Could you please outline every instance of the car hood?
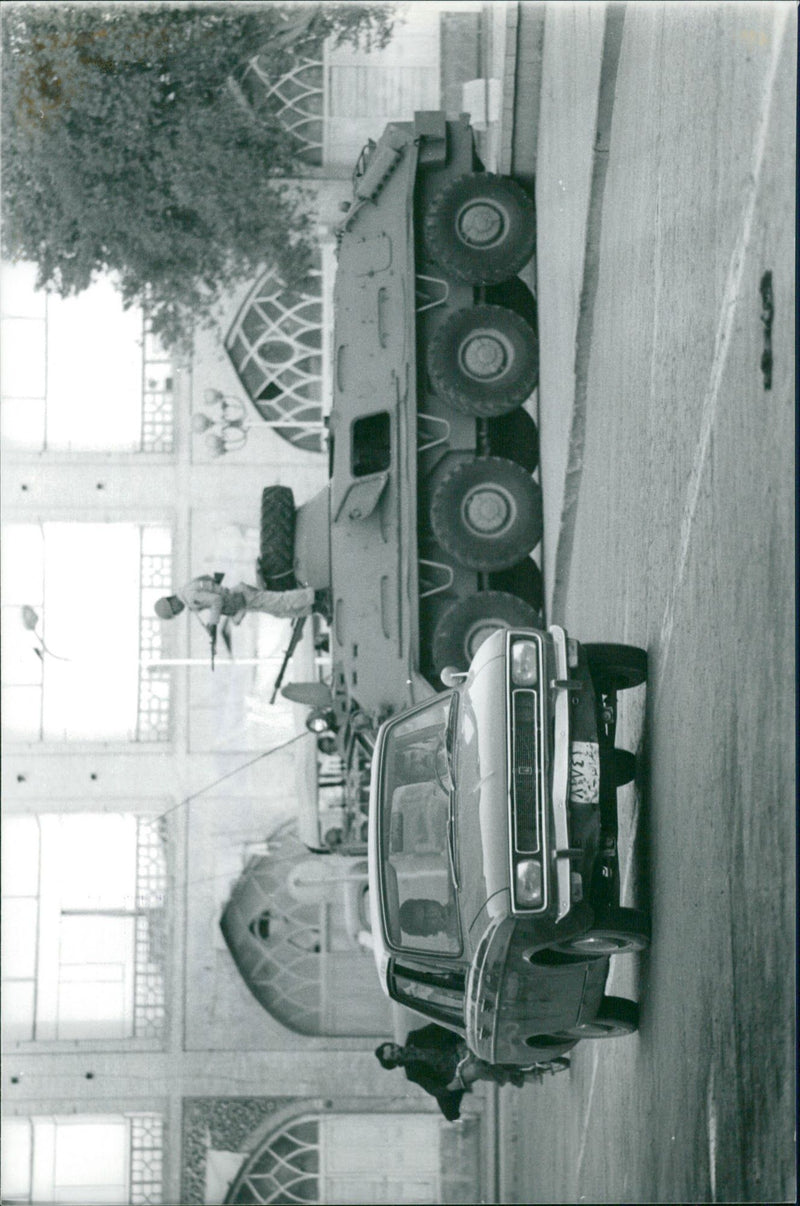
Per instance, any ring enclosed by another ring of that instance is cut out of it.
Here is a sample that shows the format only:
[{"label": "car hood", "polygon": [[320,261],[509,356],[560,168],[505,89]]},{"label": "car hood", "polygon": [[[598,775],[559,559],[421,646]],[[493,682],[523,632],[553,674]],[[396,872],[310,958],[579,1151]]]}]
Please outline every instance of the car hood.
[{"label": "car hood", "polygon": [[455,839],[458,859],[459,897],[464,937],[473,929],[472,941],[477,940],[486,920],[507,914],[509,907],[509,828],[507,764],[506,675],[505,641],[490,638],[480,650],[466,682],[460,690],[459,722],[456,752],[456,775],[459,786],[455,798]]}]

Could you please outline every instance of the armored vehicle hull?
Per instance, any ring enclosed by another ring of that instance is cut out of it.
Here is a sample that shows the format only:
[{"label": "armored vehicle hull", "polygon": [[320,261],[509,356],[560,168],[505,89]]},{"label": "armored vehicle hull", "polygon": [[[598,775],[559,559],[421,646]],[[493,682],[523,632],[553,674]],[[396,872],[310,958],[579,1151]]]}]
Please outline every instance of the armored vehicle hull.
[{"label": "armored vehicle hull", "polygon": [[274,514],[262,514],[262,576],[274,585],[302,582],[330,592],[331,724],[345,734],[355,714],[363,732],[439,689],[446,665],[465,670],[482,641],[496,628],[539,623],[541,592],[538,568],[530,556],[542,536],[541,490],[532,475],[537,463],[537,430],[523,406],[539,381],[534,301],[516,274],[531,257],[536,234],[532,202],[516,183],[482,171],[467,118],[449,122],[441,112],[423,112],[410,123],[393,123],[363,151],[353,175],[353,195],[338,229],[338,264],[334,293],[333,398],[329,426],[330,478],[328,486],[294,515],[290,561],[274,563]]}]

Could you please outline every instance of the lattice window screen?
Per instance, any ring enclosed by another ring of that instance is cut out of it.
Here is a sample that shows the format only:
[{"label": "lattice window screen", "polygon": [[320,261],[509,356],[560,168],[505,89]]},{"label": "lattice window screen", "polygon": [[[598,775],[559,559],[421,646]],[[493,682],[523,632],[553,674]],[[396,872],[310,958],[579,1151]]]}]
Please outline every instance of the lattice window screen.
[{"label": "lattice window screen", "polygon": [[232,324],[225,342],[226,350],[243,386],[262,417],[276,428],[278,434],[300,448],[310,451],[322,451],[325,446],[325,434],[322,419],[322,267],[318,252],[307,279],[296,287],[288,288],[274,269],[268,270],[254,286]]},{"label": "lattice window screen", "polygon": [[148,659],[160,660],[163,650],[164,623],[153,615],[153,603],[159,594],[170,593],[172,582],[172,553],[155,553],[146,551],[144,545],[147,533],[144,528],[141,560],[141,585],[142,601],[140,625],[140,660],[136,739],[143,742],[164,742],[170,740],[171,718],[171,697],[172,683],[170,667],[159,668],[148,663]]},{"label": "lattice window screen", "polygon": [[319,1201],[320,1157],[319,1122],[314,1118],[292,1120],[273,1135],[247,1167],[235,1193],[228,1201],[241,1204],[294,1203],[310,1203]]},{"label": "lattice window screen", "polygon": [[162,1202],[163,1164],[163,1120],[160,1115],[150,1114],[130,1115],[130,1202],[136,1206],[140,1204],[157,1204]]},{"label": "lattice window screen", "polygon": [[317,166],[322,164],[325,97],[323,85],[324,71],[320,50],[319,57],[302,56],[280,79],[274,80],[274,68],[271,62],[263,56],[257,55],[250,59],[241,78],[241,87],[257,116],[262,111],[278,119],[283,126],[298,139],[298,156],[307,163]]},{"label": "lattice window screen", "polygon": [[134,1033],[136,1037],[159,1038],[163,1035],[166,1006],[165,982],[168,956],[167,914],[165,903],[167,886],[166,819],[141,817],[137,821],[136,898],[134,990]]}]

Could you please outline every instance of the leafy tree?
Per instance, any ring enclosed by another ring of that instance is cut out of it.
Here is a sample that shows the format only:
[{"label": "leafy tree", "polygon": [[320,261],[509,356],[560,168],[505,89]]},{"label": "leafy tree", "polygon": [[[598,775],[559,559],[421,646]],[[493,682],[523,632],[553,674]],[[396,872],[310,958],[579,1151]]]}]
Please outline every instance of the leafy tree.
[{"label": "leafy tree", "polygon": [[38,264],[38,284],[67,296],[84,290],[99,271],[113,273],[125,303],[146,306],[156,331],[170,344],[187,345],[195,322],[210,322],[222,291],[272,261],[288,280],[301,279],[307,266],[309,225],[304,196],[287,178],[303,175],[296,142],[274,116],[246,105],[236,79],[256,52],[280,77],[294,53],[321,45],[322,39],[385,44],[391,32],[391,4],[284,4],[201,3],[186,6],[34,4],[6,5],[3,17],[3,252]]}]

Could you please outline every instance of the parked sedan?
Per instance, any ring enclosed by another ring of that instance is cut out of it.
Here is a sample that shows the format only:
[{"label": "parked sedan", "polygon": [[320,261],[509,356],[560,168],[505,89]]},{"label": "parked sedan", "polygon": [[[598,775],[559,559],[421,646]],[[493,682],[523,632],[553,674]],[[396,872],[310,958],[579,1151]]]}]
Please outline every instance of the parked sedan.
[{"label": "parked sedan", "polygon": [[444,671],[447,690],[387,721],[379,731],[372,765],[369,865],[372,929],[380,979],[385,992],[401,1004],[462,1034],[475,1054],[493,1064],[525,1067],[567,1052],[579,1039],[626,1035],[637,1028],[637,1004],[604,994],[611,955],[645,949],[649,941],[649,919],[640,911],[619,905],[616,789],[634,777],[634,755],[614,748],[617,691],[639,686],[647,676],[646,652],[624,645],[580,645],[556,624],[547,630],[497,630],[481,644],[467,673]]}]

